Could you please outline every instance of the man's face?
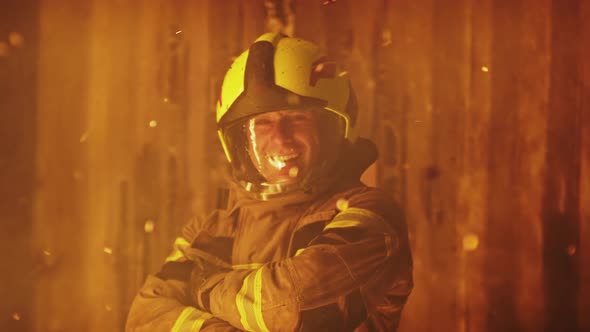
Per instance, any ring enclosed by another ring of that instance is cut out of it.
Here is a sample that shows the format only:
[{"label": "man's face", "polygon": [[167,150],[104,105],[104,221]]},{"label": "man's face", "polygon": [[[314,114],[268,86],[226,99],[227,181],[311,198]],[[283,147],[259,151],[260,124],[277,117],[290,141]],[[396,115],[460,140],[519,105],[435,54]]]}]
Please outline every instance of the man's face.
[{"label": "man's face", "polygon": [[306,110],[291,110],[270,112],[257,115],[246,121],[249,145],[249,154],[252,162],[268,183],[276,184],[280,183],[287,184],[295,182],[304,175],[317,160],[319,151],[319,144],[317,122],[313,112]]}]

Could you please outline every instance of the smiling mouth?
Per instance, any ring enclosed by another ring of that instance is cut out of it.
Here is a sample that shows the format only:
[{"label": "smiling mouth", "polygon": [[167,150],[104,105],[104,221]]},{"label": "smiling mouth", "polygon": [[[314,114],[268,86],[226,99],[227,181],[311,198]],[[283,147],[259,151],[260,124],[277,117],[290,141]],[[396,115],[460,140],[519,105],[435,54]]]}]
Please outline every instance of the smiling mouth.
[{"label": "smiling mouth", "polygon": [[275,168],[280,169],[284,168],[288,162],[293,161],[299,157],[299,153],[288,153],[290,154],[278,155],[267,155],[266,157],[270,164],[274,166]]}]

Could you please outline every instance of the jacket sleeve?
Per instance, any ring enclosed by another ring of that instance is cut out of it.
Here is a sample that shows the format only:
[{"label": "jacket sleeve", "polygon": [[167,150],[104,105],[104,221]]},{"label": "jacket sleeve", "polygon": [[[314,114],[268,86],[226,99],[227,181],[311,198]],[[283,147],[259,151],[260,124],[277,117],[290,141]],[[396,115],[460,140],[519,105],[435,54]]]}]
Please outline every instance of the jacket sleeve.
[{"label": "jacket sleeve", "polygon": [[232,271],[215,275],[192,295],[198,307],[239,328],[251,331],[293,331],[301,327],[304,313],[336,303],[341,298],[356,291],[369,284],[391,284],[397,282],[408,282],[408,280],[396,280],[397,265],[406,264],[407,259],[399,259],[400,245],[407,245],[407,234],[403,220],[392,220],[401,217],[390,209],[382,208],[370,201],[362,202],[341,212],[327,223],[320,235],[294,256],[281,261],[272,262],[255,269]]},{"label": "jacket sleeve", "polygon": [[183,231],[183,236],[176,239],[173,252],[167,259],[161,270],[158,274],[149,276],[134,299],[127,318],[126,327],[126,332],[163,332],[188,331],[192,332],[203,331],[207,332],[234,331],[240,331],[228,323],[206,312],[196,308],[190,304],[188,283],[194,264],[183,255],[184,249],[190,245],[190,240],[195,237],[194,225],[189,223]]}]

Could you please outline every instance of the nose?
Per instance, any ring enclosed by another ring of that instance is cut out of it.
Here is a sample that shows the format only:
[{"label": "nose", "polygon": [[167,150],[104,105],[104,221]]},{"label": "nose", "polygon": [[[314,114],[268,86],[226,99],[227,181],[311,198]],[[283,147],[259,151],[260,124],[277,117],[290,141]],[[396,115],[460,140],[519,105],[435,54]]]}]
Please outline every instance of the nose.
[{"label": "nose", "polygon": [[290,142],[293,140],[293,127],[290,119],[286,117],[281,117],[276,123],[273,129],[272,138],[274,142],[282,144]]}]

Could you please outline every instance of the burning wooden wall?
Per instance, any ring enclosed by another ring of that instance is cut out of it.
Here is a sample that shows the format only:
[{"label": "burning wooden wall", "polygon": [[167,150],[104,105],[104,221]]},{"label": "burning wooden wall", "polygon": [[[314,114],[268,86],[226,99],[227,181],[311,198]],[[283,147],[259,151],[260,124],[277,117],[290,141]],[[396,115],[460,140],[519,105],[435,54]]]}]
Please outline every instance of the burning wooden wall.
[{"label": "burning wooden wall", "polygon": [[[582,0],[404,0],[147,1],[29,1],[12,1],[0,15],[0,61],[2,93],[1,127],[7,138],[1,144],[18,152],[3,152],[3,224],[2,245],[9,254],[8,284],[27,276],[8,296],[0,321],[2,331],[121,331],[129,304],[147,272],[154,272],[169,250],[172,238],[191,213],[203,213],[223,203],[223,159],[214,129],[214,106],[223,74],[233,59],[264,31],[279,31],[318,42],[335,59],[346,62],[362,108],[361,133],[377,141],[382,158],[365,176],[367,182],[381,186],[406,207],[415,261],[415,288],[403,315],[401,331],[590,331],[590,64],[590,2]],[[16,44],[13,32],[25,38]]]}]

